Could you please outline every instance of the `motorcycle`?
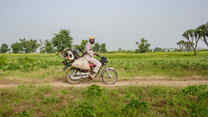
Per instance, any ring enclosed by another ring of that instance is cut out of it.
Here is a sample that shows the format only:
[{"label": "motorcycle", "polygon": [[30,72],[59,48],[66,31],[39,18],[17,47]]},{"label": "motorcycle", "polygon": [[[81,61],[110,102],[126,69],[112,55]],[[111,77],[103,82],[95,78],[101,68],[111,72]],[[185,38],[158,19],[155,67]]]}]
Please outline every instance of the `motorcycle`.
[{"label": "motorcycle", "polygon": [[[62,52],[62,56],[63,56],[65,60],[63,62],[64,66],[65,65],[64,69],[66,72],[66,78],[68,82],[68,83],[73,84],[77,84],[81,82],[82,80],[86,79],[90,79],[90,75],[93,73],[93,69],[97,66],[96,65],[87,61],[87,65],[89,65],[89,69],[83,69],[79,67],[75,67],[73,64],[85,55],[81,56],[77,53],[79,52],[69,49],[67,49]],[[101,56],[99,61],[100,61],[102,65],[101,66],[98,73],[97,72],[95,78],[96,78],[100,75],[101,75],[102,81],[106,84],[115,84],[117,82],[118,78],[118,74],[116,70],[112,67],[108,67],[107,62],[108,64],[108,60],[105,56]],[[83,58],[82,61],[84,61]]]}]

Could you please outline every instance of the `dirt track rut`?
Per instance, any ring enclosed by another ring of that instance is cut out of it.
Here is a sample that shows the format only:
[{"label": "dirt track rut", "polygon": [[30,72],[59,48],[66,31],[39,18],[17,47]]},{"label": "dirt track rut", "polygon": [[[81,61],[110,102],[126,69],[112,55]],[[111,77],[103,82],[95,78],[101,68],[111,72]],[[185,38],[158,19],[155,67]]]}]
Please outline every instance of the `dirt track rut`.
[{"label": "dirt track rut", "polygon": [[[101,86],[108,87],[112,87],[129,86],[163,86],[178,87],[182,87],[192,85],[198,85],[207,84],[208,86],[208,80],[189,80],[185,81],[169,80],[127,80],[123,81],[120,81],[118,82],[114,85],[107,85],[101,82],[85,82],[78,84],[68,84],[67,82],[55,81],[47,83],[43,83],[31,84],[34,85],[40,86],[45,85],[49,85],[55,87],[87,87],[94,84]],[[23,85],[21,84],[1,84],[0,82],[0,88],[6,88],[17,87],[19,85]]]}]

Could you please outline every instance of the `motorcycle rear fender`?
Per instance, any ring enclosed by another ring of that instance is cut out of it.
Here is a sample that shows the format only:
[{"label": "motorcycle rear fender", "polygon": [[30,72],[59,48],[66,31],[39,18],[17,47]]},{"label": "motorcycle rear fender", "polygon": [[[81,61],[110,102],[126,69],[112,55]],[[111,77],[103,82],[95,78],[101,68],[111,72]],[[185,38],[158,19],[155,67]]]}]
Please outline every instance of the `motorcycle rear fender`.
[{"label": "motorcycle rear fender", "polygon": [[65,72],[70,66],[69,65],[65,65],[63,69]]}]

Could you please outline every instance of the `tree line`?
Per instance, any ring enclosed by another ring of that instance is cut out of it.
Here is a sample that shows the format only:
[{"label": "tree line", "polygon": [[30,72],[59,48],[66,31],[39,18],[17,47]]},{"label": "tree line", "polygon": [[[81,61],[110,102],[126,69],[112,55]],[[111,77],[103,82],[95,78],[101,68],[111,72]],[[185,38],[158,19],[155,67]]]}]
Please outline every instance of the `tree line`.
[{"label": "tree line", "polygon": [[[180,41],[176,43],[178,47],[178,49],[163,49],[159,47],[154,48],[156,49],[151,50],[150,48],[151,44],[147,42],[149,41],[142,38],[140,40],[140,42],[136,42],[136,43],[138,47],[139,48],[134,51],[138,53],[152,52],[156,52],[171,51],[193,51],[195,56],[197,55],[197,49],[199,41],[200,41],[204,42],[207,47],[208,45],[208,23],[204,24],[203,24],[194,29],[189,29],[185,31],[182,35],[185,39],[186,40],[180,40]],[[122,50],[120,47],[118,51],[122,51]]]},{"label": "tree line", "polygon": [[[55,33],[54,36],[51,40],[39,41],[31,39],[28,40],[24,38],[18,40],[20,41],[13,43],[12,43],[10,49],[7,44],[3,43],[0,48],[0,53],[5,53],[9,52],[18,53],[30,53],[37,52],[37,49],[39,49],[41,54],[42,53],[52,53],[60,51],[66,48],[74,49],[78,50],[83,53],[85,48],[85,46],[88,41],[89,40],[82,40],[81,44],[73,45],[72,42],[72,37],[70,31],[64,29],[60,31],[58,32],[60,33]],[[120,48],[116,51],[114,52],[134,52],[138,53],[153,52],[175,51],[193,51],[195,56],[196,54],[197,56],[197,49],[199,41],[200,41],[204,42],[208,47],[208,23],[201,25],[194,29],[189,29],[185,31],[182,35],[184,39],[177,42],[177,48],[173,50],[169,49],[165,49],[158,47],[157,47],[152,50],[150,48],[151,44],[146,40],[142,37],[139,42],[136,42],[137,47],[136,51],[124,50]],[[93,50],[96,52],[100,52],[103,53],[107,52],[106,45],[105,43],[95,43]]]},{"label": "tree line", "polygon": [[[16,42],[11,44],[11,47],[7,46],[9,45],[5,43],[1,44],[0,51],[0,53],[5,53],[9,52],[16,53],[32,53],[37,52],[38,48],[41,54],[42,53],[52,53],[59,52],[66,48],[75,49],[80,50],[78,51],[84,52],[85,46],[88,41],[83,39],[80,45],[73,45],[72,41],[73,39],[71,35],[70,31],[64,29],[62,30],[61,30],[57,33],[55,33],[53,38],[51,40],[39,41],[31,39],[22,38],[20,39]],[[96,43],[93,49],[97,52],[101,52],[102,53],[107,52],[106,45],[105,43],[100,43],[102,44]]]}]

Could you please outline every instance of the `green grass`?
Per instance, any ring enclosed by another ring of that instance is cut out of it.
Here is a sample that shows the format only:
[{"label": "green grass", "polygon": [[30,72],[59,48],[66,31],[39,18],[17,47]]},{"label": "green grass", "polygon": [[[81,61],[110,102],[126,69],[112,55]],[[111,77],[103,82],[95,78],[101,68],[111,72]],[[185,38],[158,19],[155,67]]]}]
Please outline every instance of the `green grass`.
[{"label": "green grass", "polygon": [[[52,54],[0,54],[0,82],[3,80],[10,80],[22,80],[27,85],[20,85],[15,88],[0,89],[0,117],[38,117],[42,116],[47,117],[179,117],[177,116],[186,117],[208,117],[208,100],[208,85],[194,86],[189,86],[184,88],[168,87],[157,87],[159,86],[145,87],[132,86],[124,87],[114,87],[104,88],[94,85],[87,88],[76,88],[70,87],[66,88],[60,87],[53,87],[45,85],[28,85],[35,82],[50,82],[54,80],[64,80],[64,74],[62,62],[63,59],[58,55]],[[119,74],[119,79],[132,78],[140,76],[145,78],[154,76],[171,77],[176,77],[179,79],[186,77],[198,76],[206,79],[208,75],[208,51],[200,52],[198,56],[193,56],[193,53],[177,52],[149,53],[144,54],[126,53],[110,53],[103,55],[109,57],[109,66],[112,66],[116,68]]]},{"label": "green grass", "polygon": [[[121,78],[127,78],[139,76],[154,76],[177,77],[183,77],[198,76],[202,77],[207,78],[208,70],[208,51],[199,52],[199,56],[193,56],[193,53],[185,52],[170,52],[148,53],[143,54],[129,53],[116,53],[102,54],[109,58],[109,66],[112,66],[116,68]],[[51,77],[55,78],[59,78],[64,76],[64,71],[62,71],[63,66],[62,63],[62,59],[60,55],[52,54],[0,54],[0,77],[5,77],[36,78],[51,78]]]},{"label": "green grass", "polygon": [[154,87],[137,87],[133,86],[125,87],[108,88],[104,88],[94,85],[87,88],[75,88],[71,87],[67,88],[55,88],[48,86],[39,86],[25,85],[21,85],[16,88],[0,89],[0,117],[33,117],[37,116],[52,117],[180,117],[208,117],[208,100],[207,102],[208,94],[208,85],[194,86],[189,86],[184,88],[180,88]]},{"label": "green grass", "polygon": [[107,55],[111,60],[110,64],[111,64],[115,67],[121,71],[123,71],[123,76],[150,76],[154,75],[165,76],[174,76],[178,77],[183,76],[191,76],[195,75],[206,76],[208,69],[208,53],[206,52],[201,52],[199,56],[192,56],[192,53],[176,52],[167,52],[165,53],[157,53],[137,54],[111,54]]}]

